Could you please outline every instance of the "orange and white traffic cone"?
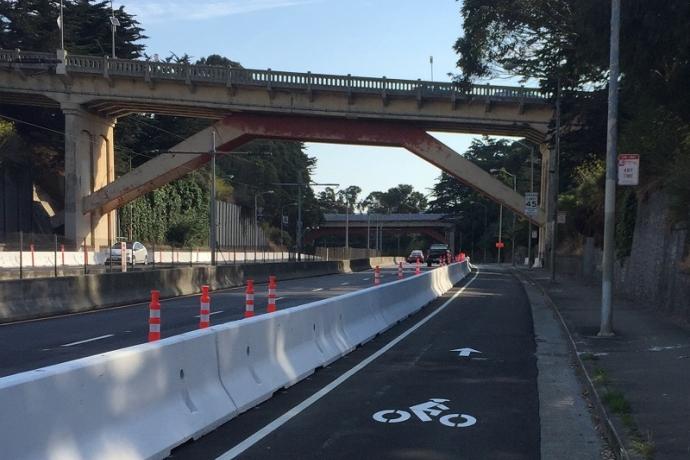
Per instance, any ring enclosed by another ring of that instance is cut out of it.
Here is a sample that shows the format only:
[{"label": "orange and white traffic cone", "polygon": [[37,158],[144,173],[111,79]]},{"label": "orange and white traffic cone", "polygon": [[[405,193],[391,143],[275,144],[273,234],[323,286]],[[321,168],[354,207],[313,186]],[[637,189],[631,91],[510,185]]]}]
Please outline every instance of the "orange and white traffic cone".
[{"label": "orange and white traffic cone", "polygon": [[403,271],[403,263],[401,262],[399,262],[398,269],[398,279],[403,279],[404,276]]},{"label": "orange and white traffic cone", "polygon": [[151,290],[151,300],[149,306],[149,328],[148,341],[151,342],[160,340],[161,335],[160,332],[161,318],[160,313],[159,290]]},{"label": "orange and white traffic cone", "polygon": [[248,279],[245,294],[246,301],[245,304],[246,307],[244,315],[245,318],[249,318],[254,316],[254,283],[252,279]]},{"label": "orange and white traffic cone", "polygon": [[377,265],[375,268],[374,280],[374,284],[377,285],[379,285],[381,281],[381,275],[379,266]]},{"label": "orange and white traffic cone", "polygon": [[200,300],[200,317],[199,328],[201,329],[210,327],[210,306],[209,287],[206,285],[202,285],[202,292]]},{"label": "orange and white traffic cone", "polygon": [[268,303],[267,312],[270,313],[277,311],[276,302],[276,291],[277,285],[275,276],[269,276],[268,293]]},{"label": "orange and white traffic cone", "polygon": [[416,264],[415,275],[417,275],[421,274],[420,261],[419,257],[418,259],[417,257]]}]

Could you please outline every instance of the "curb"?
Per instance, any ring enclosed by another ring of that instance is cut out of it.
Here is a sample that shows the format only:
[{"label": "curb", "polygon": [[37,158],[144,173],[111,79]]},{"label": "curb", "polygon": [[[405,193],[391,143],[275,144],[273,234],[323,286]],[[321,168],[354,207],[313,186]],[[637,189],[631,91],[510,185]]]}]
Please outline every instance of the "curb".
[{"label": "curb", "polygon": [[604,422],[601,426],[606,436],[611,444],[612,449],[618,460],[635,460],[636,457],[631,457],[615,427],[587,370],[579,355],[576,344],[557,306],[544,288],[527,274],[521,273],[520,271],[513,269],[513,273],[520,279],[527,281],[541,292],[546,302],[555,313],[557,317],[562,329],[566,335],[570,346],[571,352],[584,379],[585,386],[592,396],[593,403],[598,417]]}]

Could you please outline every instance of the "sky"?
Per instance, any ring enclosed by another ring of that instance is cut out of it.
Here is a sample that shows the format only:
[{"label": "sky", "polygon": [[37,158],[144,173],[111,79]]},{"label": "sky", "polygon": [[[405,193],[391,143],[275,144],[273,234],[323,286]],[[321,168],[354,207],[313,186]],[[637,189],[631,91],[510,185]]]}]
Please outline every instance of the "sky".
[{"label": "sky", "polygon": [[[456,56],[452,47],[461,30],[460,2],[452,0],[114,0],[114,6],[124,5],[127,11],[136,15],[147,35],[147,54],[164,56],[187,53],[196,59],[213,54],[223,55],[249,68],[342,74],[409,79],[430,79],[432,70],[429,59],[433,55],[433,76],[435,80],[449,80],[448,73],[456,73]],[[387,189],[401,183],[410,184],[426,195],[440,174],[440,170],[404,149],[307,143],[307,153],[318,159],[313,181],[340,184],[340,188],[358,184],[363,190],[362,198],[372,191]],[[432,133],[460,154],[468,147],[474,136]]]}]

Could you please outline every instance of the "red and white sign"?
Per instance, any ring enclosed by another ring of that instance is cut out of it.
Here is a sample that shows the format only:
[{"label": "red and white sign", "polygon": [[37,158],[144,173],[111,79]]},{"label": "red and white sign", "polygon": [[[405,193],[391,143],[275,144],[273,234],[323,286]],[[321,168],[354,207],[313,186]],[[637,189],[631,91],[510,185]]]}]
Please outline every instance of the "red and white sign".
[{"label": "red and white sign", "polygon": [[639,154],[620,154],[618,157],[618,185],[625,186],[634,186],[639,184]]},{"label": "red and white sign", "polygon": [[502,241],[498,241],[495,246],[497,246],[495,247],[500,249],[505,247],[504,243]]}]

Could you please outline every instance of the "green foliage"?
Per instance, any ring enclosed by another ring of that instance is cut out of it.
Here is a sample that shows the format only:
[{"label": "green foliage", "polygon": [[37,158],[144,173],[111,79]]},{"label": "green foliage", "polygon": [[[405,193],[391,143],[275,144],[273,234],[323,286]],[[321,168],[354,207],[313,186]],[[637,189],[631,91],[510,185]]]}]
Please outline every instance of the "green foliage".
[{"label": "green foliage", "polygon": [[621,259],[630,255],[632,247],[637,208],[637,199],[634,190],[627,188],[620,192],[617,201],[616,223],[615,230],[616,256]]},{"label": "green foliage", "polygon": [[[34,51],[48,51],[52,52],[60,47],[60,32],[56,22],[59,15],[59,2],[51,0],[24,0],[20,1],[0,0],[0,48],[9,49],[17,48]],[[64,0],[64,29],[65,49],[72,54],[111,55],[110,5],[109,1],[79,0]],[[121,58],[136,58],[141,56],[144,46],[140,41],[147,38],[136,20],[121,7],[113,12],[120,23],[116,33],[115,50],[116,55]]]},{"label": "green foliage", "polygon": [[199,183],[199,174],[193,173],[184,178],[166,185],[146,195],[135,200],[130,204],[122,208],[120,216],[121,235],[129,235],[130,217],[132,226],[132,239],[140,241],[159,244],[166,243],[180,245],[199,245],[208,243],[208,225],[209,219],[208,210],[209,194]]},{"label": "green foliage", "polygon": [[427,207],[427,201],[424,195],[420,192],[414,190],[413,186],[406,184],[400,184],[397,186],[389,189],[385,192],[376,191],[371,193],[361,202],[360,207],[367,209],[369,213],[376,214],[411,213],[416,213],[423,212]]},{"label": "green foliage", "polygon": [[[455,45],[461,75],[456,78],[461,84],[477,79],[509,75],[537,79],[541,88],[554,94],[559,80],[563,89],[562,102],[564,125],[577,120],[578,129],[563,133],[561,148],[561,189],[565,194],[561,201],[575,215],[575,225],[580,233],[600,239],[603,226],[603,177],[598,166],[605,153],[610,3],[596,0],[465,0],[462,5],[463,33]],[[690,151],[687,140],[690,130],[690,38],[686,26],[690,19],[690,3],[684,0],[657,2],[630,0],[622,8],[620,61],[621,71],[619,151],[641,154],[641,189],[662,188],[669,196],[673,221],[688,220],[690,201]],[[634,195],[623,191],[617,225],[618,255],[627,254],[634,226]],[[586,88],[587,94],[575,91]]]}]

